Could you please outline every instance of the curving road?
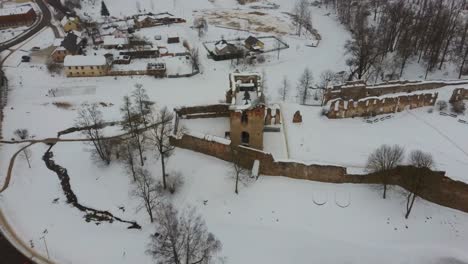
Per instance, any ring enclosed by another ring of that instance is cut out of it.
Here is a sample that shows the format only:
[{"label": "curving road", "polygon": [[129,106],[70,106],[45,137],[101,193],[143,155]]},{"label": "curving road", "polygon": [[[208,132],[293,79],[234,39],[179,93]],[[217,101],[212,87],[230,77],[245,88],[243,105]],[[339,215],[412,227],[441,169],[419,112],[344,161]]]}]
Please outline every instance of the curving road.
[{"label": "curving road", "polygon": [[[3,44],[0,45],[0,52],[1,52],[21,43],[31,37],[42,29],[47,26],[52,26],[52,28],[54,28],[51,24],[52,15],[44,0],[35,0],[35,1],[41,10],[42,15],[40,15],[40,22],[37,24],[31,29],[24,34],[10,42]],[[55,34],[55,29],[54,32]]]},{"label": "curving road", "polygon": [[[1,210],[0,212],[0,229],[4,229],[0,233],[0,263],[19,264],[31,264],[35,262],[42,263],[52,263],[32,250],[19,239],[5,220]],[[42,13],[39,16],[40,21],[34,25],[31,29],[19,37],[5,44],[0,44],[0,52],[8,49],[25,41],[49,25],[53,30],[55,35],[57,38],[58,30],[51,24],[52,15],[44,0],[35,0]],[[18,246],[21,245],[22,250],[17,249],[12,243],[10,243],[11,240],[15,241]],[[8,240],[2,232],[8,231],[9,240]],[[28,259],[21,251],[25,253],[27,252],[31,255]],[[0,60],[0,69],[3,63]],[[35,258],[35,261],[30,260]],[[1,118],[0,122],[2,122]]]}]

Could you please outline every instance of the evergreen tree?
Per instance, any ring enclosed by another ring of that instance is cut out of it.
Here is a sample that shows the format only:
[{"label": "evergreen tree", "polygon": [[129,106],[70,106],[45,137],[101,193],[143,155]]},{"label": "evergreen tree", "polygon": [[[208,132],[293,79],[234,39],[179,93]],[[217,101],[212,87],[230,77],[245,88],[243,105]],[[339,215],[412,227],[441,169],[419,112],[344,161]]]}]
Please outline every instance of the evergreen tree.
[{"label": "evergreen tree", "polygon": [[101,15],[104,16],[110,16],[110,14],[106,5],[104,1],[102,1],[101,4]]}]

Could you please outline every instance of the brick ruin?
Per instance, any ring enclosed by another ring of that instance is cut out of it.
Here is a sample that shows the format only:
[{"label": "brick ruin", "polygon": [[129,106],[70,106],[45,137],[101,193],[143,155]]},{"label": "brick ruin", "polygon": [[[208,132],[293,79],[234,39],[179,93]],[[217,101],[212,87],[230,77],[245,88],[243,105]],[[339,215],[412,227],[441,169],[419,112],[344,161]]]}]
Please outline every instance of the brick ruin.
[{"label": "brick ruin", "polygon": [[[226,117],[230,119],[230,131],[226,131],[233,145],[244,145],[258,149],[263,149],[263,134],[265,130],[265,127],[277,126],[281,124],[281,113],[279,107],[267,107],[264,105],[259,105],[247,111],[239,111],[231,110],[229,104],[215,104],[211,105],[207,105],[184,107],[174,109],[176,118],[174,135],[178,133],[178,124],[180,119],[190,119],[211,118]],[[243,132],[248,132],[249,144],[242,143]]]},{"label": "brick ruin", "polygon": [[340,99],[331,102],[327,117],[332,119],[343,118],[365,117],[391,113],[400,112],[407,108],[412,109],[428,106],[433,106],[437,100],[438,93],[433,94],[418,94],[384,98],[373,98],[356,101],[351,99],[347,101]]},{"label": "brick ruin", "polygon": [[410,93],[423,90],[431,90],[440,88],[445,86],[452,85],[468,84],[468,81],[445,82],[441,81],[424,82],[416,81],[396,81],[372,85],[368,85],[363,81],[351,81],[353,82],[348,82],[343,85],[335,86],[326,90],[324,97],[324,101],[325,103],[334,99],[351,100],[351,99],[356,101],[368,97],[373,97],[398,93]]},{"label": "brick ruin", "polygon": [[[263,151],[243,146],[234,146],[241,156],[240,162],[242,166],[248,169],[252,168],[255,161],[259,161],[259,173],[268,176],[282,176],[291,178],[324,182],[335,183],[376,184],[381,184],[384,176],[379,174],[355,175],[348,174],[346,167],[309,164],[293,161],[276,161],[272,155]],[[411,191],[411,177],[415,177],[415,175],[424,175],[423,187],[418,191],[418,195],[422,198],[440,205],[463,211],[468,213],[468,184],[463,182],[457,181],[445,176],[445,172],[432,171],[427,169],[420,169],[408,166],[400,166],[387,173],[386,178],[387,183],[391,185],[396,185]],[[170,139],[172,145],[181,148],[190,150],[215,157],[226,161],[231,162],[233,156],[231,153],[233,146],[204,138],[199,138],[195,136],[185,134],[180,136],[172,136]]]},{"label": "brick ruin", "polygon": [[460,88],[458,88],[454,90],[449,102],[452,103],[464,100],[468,100],[468,89]]}]

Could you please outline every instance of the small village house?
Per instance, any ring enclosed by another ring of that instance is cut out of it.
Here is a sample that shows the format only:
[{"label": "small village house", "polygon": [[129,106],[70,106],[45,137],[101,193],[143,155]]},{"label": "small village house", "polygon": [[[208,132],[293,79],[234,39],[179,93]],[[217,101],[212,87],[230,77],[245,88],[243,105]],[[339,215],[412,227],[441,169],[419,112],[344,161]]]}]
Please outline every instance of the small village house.
[{"label": "small village house", "polygon": [[64,62],[65,75],[68,77],[95,77],[108,75],[107,74],[110,68],[107,62],[107,59],[103,56],[90,56],[78,55],[74,56],[70,55],[65,57]]},{"label": "small village house", "polygon": [[134,24],[139,28],[144,28],[153,26],[156,24],[156,20],[152,16],[146,15],[144,16],[135,17]]},{"label": "small village house", "polygon": [[79,18],[77,17],[69,17],[65,16],[62,20],[61,23],[63,28],[65,32],[74,31],[81,31],[81,27]]},{"label": "small village house", "polygon": [[112,35],[108,36],[103,36],[103,40],[102,47],[106,49],[127,49],[129,46],[129,42],[128,38],[124,37],[120,38],[121,37],[116,37]]},{"label": "small village house", "polygon": [[58,39],[54,42],[55,50],[52,52],[51,57],[54,62],[56,62],[60,63],[64,62],[65,57],[69,55],[80,55],[82,52],[82,39],[79,38],[75,33],[71,32],[69,32],[63,40]]},{"label": "small village house", "polygon": [[5,28],[24,26],[32,25],[36,19],[37,15],[33,8],[30,4],[23,4],[21,5],[5,6],[0,9],[0,29]]},{"label": "small village house", "polygon": [[235,45],[231,43],[230,43],[223,39],[215,43],[215,53],[218,55],[229,55],[238,54],[239,52],[239,48]]},{"label": "small village house", "polygon": [[252,36],[249,36],[244,42],[245,47],[250,50],[253,51],[260,51],[264,49],[264,43],[258,39]]}]

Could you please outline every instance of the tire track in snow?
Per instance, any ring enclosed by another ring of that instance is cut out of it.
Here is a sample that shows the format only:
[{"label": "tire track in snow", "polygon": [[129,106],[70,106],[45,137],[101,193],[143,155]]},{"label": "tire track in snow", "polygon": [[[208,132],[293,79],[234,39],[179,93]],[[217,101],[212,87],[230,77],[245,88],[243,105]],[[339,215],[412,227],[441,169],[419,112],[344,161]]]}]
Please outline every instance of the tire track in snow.
[{"label": "tire track in snow", "polygon": [[[449,143],[459,150],[468,158],[468,152],[466,152],[463,148],[459,147],[457,143],[455,142],[449,137],[441,131],[435,126],[431,124],[425,120],[419,117],[413,113],[408,110],[405,111],[407,112],[418,120],[422,122],[439,134],[441,136],[446,139]],[[468,165],[468,163],[464,162],[463,163]]]}]

